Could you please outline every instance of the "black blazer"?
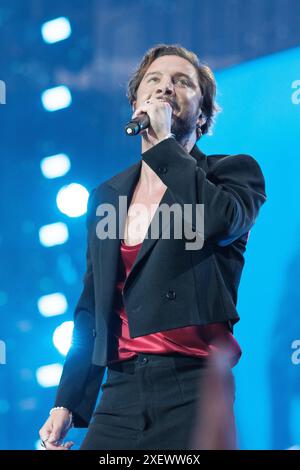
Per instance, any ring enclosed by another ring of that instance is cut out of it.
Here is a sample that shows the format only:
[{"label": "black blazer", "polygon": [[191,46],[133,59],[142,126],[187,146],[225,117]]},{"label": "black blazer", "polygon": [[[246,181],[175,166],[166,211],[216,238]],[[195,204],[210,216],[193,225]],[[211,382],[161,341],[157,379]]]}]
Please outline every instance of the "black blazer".
[{"label": "black blazer", "polygon": [[[142,158],[161,179],[167,187],[159,206],[165,203],[170,206],[174,203],[185,204],[204,204],[204,233],[199,233],[204,243],[201,249],[185,250],[186,239],[163,238],[161,226],[158,239],[150,238],[150,227],[123,289],[123,300],[128,317],[130,336],[136,337],[164,330],[192,325],[202,325],[214,322],[226,322],[231,330],[239,318],[236,308],[238,287],[244,263],[244,253],[249,233],[257,217],[260,207],[266,200],[264,176],[256,160],[249,155],[212,155],[208,157],[195,145],[189,154],[174,138],[164,140],[142,154]],[[109,356],[115,346],[111,328],[117,317],[114,313],[114,295],[119,265],[120,247],[127,211],[136,185],[140,175],[141,165],[140,161],[95,188],[90,195],[87,216],[87,264],[83,289],[74,313],[74,330],[72,346],[66,358],[54,406],[64,406],[73,411],[76,428],[88,426],[93,412]],[[96,232],[99,221],[104,219],[96,213],[98,205],[109,202],[115,209],[117,217],[116,238],[99,239]],[[194,211],[189,221],[192,228],[197,230]],[[127,203],[119,207],[119,196],[128,196]],[[150,225],[154,224],[160,214],[158,209]]]}]

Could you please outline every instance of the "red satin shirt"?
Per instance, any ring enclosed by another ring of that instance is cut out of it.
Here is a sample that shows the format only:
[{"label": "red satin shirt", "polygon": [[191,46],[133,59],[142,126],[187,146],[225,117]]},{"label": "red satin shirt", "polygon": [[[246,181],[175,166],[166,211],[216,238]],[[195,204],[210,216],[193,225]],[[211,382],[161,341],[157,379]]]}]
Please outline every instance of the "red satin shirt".
[{"label": "red satin shirt", "polygon": [[130,338],[127,315],[124,306],[122,298],[122,290],[126,279],[131,269],[142,243],[132,246],[126,245],[122,239],[120,246],[121,254],[121,261],[123,265],[125,276],[120,275],[116,288],[116,301],[114,310],[120,319],[121,325],[118,326],[118,335],[113,331],[117,344],[116,356],[110,359],[109,363],[129,359],[141,352],[146,353],[158,354],[179,353],[183,355],[198,357],[208,357],[212,352],[224,347],[231,367],[236,365],[242,353],[239,345],[225,323],[220,322],[197,326],[199,325],[188,326],[154,333],[134,338]]}]

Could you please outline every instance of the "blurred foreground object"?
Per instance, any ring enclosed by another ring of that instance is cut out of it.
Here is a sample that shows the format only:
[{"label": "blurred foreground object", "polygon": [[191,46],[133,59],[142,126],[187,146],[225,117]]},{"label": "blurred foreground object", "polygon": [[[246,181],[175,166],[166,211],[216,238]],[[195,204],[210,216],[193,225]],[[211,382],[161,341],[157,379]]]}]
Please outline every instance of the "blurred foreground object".
[{"label": "blurred foreground object", "polygon": [[198,418],[191,440],[190,449],[211,450],[237,450],[237,444],[236,429],[234,413],[235,387],[235,379],[227,356],[227,352],[224,345],[220,350],[213,353],[208,361],[208,364],[202,384],[201,391],[201,396],[199,393],[199,400],[196,411]]}]

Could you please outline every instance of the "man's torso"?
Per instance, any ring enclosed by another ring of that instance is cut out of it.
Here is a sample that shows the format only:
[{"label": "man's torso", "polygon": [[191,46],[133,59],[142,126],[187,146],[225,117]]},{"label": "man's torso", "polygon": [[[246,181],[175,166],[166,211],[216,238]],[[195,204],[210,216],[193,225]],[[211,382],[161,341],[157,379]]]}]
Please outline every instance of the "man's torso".
[{"label": "man's torso", "polygon": [[[136,245],[144,240],[146,234],[149,226],[159,204],[167,188],[162,182],[155,190],[150,196],[146,189],[146,188],[141,185],[139,180],[137,185],[134,191],[126,219],[123,239],[126,245]],[[142,207],[142,211],[138,209]]]}]

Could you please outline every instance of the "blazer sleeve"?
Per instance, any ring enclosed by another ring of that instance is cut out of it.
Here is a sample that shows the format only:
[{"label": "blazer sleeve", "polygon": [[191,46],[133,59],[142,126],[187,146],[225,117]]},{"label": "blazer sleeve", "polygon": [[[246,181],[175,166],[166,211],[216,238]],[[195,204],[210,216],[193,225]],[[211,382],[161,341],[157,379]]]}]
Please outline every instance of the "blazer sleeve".
[{"label": "blazer sleeve", "polygon": [[[90,421],[95,406],[105,370],[105,367],[97,366],[92,363],[92,356],[94,344],[95,318],[95,302],[93,272],[92,261],[90,255],[89,242],[87,242],[86,263],[86,271],[83,280],[83,289],[74,312],[74,327],[71,347],[66,357],[61,378],[57,391],[54,406],[62,406],[67,408],[73,413],[74,427],[87,427]],[[92,200],[95,190],[93,190],[89,198],[86,225],[88,230],[92,215],[93,207]]]},{"label": "blazer sleeve", "polygon": [[221,246],[226,246],[249,231],[254,224],[260,208],[267,198],[265,191],[265,180],[259,165],[252,156],[243,154],[227,156],[219,159],[212,166],[207,173],[197,164],[196,159],[192,156],[173,138],[168,138],[160,142],[142,154],[142,159],[160,178],[170,190],[175,201],[180,204],[185,215],[184,204],[190,204],[192,208],[191,215],[186,222],[192,226],[194,234],[198,231],[199,224],[196,224],[196,204],[203,204],[204,212],[204,230],[199,233],[204,242],[211,241]]}]

